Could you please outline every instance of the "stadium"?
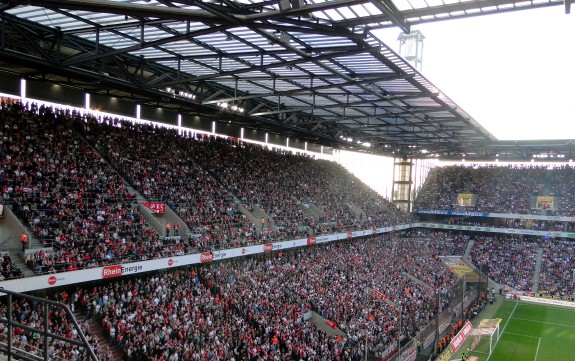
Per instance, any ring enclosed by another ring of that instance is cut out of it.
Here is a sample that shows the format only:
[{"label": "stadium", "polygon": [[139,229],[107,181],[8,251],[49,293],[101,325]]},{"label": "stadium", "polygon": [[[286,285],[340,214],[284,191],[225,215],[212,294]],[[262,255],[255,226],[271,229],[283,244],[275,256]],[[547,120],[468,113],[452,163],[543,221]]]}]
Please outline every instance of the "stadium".
[{"label": "stadium", "polygon": [[[575,140],[499,140],[420,71],[422,34],[412,27],[430,23],[550,7],[570,15],[572,1],[473,0],[462,2],[421,2],[381,0],[198,1],[184,0],[33,0],[25,2],[0,0],[0,184],[3,190],[0,205],[0,360],[129,360],[133,361],[226,360],[395,360],[545,361],[575,359],[575,168],[572,164]],[[338,160],[348,155],[384,158],[389,169],[369,169],[383,183],[382,173],[391,183],[385,192],[376,191]],[[400,55],[377,34],[386,29],[399,29],[405,52]]]}]

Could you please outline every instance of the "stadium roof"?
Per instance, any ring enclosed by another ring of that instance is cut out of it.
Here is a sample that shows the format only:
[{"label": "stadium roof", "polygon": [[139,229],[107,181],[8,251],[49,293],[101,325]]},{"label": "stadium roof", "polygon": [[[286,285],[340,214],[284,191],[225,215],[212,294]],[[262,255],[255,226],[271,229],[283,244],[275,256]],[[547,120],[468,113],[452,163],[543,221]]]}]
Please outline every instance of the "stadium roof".
[{"label": "stadium roof", "polygon": [[470,116],[378,38],[373,30],[395,26],[407,33],[414,24],[515,10],[564,4],[567,12],[571,1],[543,0],[532,1],[478,0],[457,2],[441,0],[272,0],[268,1],[242,0],[197,1],[191,0],[67,0],[29,0],[24,3],[20,1],[0,1],[2,24],[0,67],[27,76],[79,87],[89,92],[129,98],[141,104],[157,105],[219,121],[233,121],[244,127],[256,128],[338,148],[352,148],[397,156],[426,157],[433,155],[450,158],[488,148],[497,140]]}]

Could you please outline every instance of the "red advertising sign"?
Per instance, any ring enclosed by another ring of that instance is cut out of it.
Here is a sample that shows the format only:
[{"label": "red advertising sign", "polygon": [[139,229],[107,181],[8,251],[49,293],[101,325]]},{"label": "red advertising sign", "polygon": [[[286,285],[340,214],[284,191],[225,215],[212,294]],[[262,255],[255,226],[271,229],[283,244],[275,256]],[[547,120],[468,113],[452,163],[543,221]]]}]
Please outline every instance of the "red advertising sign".
[{"label": "red advertising sign", "polygon": [[316,237],[308,237],[307,240],[307,245],[312,245],[316,244]]},{"label": "red advertising sign", "polygon": [[376,289],[372,289],[372,294],[376,297],[382,300],[386,300],[387,298],[387,296],[383,293]]},{"label": "red advertising sign", "polygon": [[151,210],[153,212],[157,214],[164,214],[165,212],[165,203],[161,202],[142,202],[142,205],[147,208]]},{"label": "red advertising sign", "polygon": [[111,266],[107,266],[103,267],[102,274],[102,278],[106,279],[107,278],[117,277],[122,275],[122,265],[115,265]]},{"label": "red advertising sign", "polygon": [[202,263],[209,262],[213,261],[213,254],[209,252],[204,253],[200,254],[200,262]]},{"label": "red advertising sign", "polygon": [[273,249],[273,244],[269,243],[263,245],[263,252],[271,252]]},{"label": "red advertising sign", "polygon": [[170,259],[168,261],[168,265],[170,268],[173,264],[173,261],[174,260]]},{"label": "red advertising sign", "polygon": [[48,279],[48,284],[52,286],[53,285],[56,283],[57,279],[55,276],[50,276]]},{"label": "red advertising sign", "polygon": [[352,238],[353,234],[354,233],[350,231],[348,232],[347,233],[347,237],[348,239]]},{"label": "red advertising sign", "polygon": [[334,329],[337,327],[337,326],[336,322],[332,321],[333,320],[326,319],[325,322],[326,325]]},{"label": "red advertising sign", "polygon": [[467,320],[465,324],[464,324],[462,328],[452,340],[450,344],[451,348],[452,348],[453,352],[457,352],[457,351],[471,333],[473,331],[473,327],[469,320]]}]

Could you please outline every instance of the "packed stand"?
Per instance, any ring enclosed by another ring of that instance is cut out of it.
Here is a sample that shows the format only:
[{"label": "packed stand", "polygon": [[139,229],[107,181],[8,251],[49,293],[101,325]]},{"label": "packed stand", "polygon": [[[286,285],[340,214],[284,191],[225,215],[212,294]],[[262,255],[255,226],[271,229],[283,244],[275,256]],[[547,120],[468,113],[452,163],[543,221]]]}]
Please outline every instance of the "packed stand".
[{"label": "packed stand", "polygon": [[480,218],[471,218],[455,217],[447,220],[447,224],[472,226],[477,227],[506,228],[522,229],[555,232],[571,232],[574,228],[575,224],[566,222],[558,222],[538,220],[520,219],[488,218],[490,219]]},{"label": "packed stand", "polygon": [[[85,136],[146,198],[165,200],[187,223],[191,229],[201,234],[200,246],[211,245],[212,249],[236,247],[276,240],[283,240],[356,229],[360,227],[384,226],[410,222],[410,218],[401,212],[335,163],[315,160],[309,156],[274,150],[228,138],[221,138],[188,132],[178,136],[176,131],[149,125],[141,125],[115,119],[90,119],[85,126]],[[260,223],[255,219],[248,219],[239,212],[234,202],[234,197],[249,210],[259,206],[268,216],[262,229],[254,229],[253,223]],[[317,221],[304,210],[306,201],[316,203],[323,208],[324,214]],[[352,201],[364,213],[354,216],[350,210]]]},{"label": "packed stand", "polygon": [[[299,236],[317,235],[370,227],[392,225],[410,222],[408,216],[397,210],[393,205],[371,190],[358,179],[333,162],[317,160],[305,155],[276,150],[268,150],[259,146],[231,139],[198,137],[193,158],[223,184],[249,208],[259,206],[269,215],[271,222],[280,229],[275,238],[288,239]],[[305,204],[315,204],[323,213],[317,221],[304,210]],[[354,214],[351,208],[355,205],[362,214]]]},{"label": "packed stand", "polygon": [[[41,359],[44,357],[44,336],[39,332],[26,329],[22,327],[15,326],[12,330],[12,351],[19,355]],[[42,331],[44,324],[44,307],[41,303],[23,298],[14,297],[12,304],[12,320],[26,326]],[[72,321],[63,308],[49,306],[48,315],[48,331],[58,335],[78,342],[82,342],[79,334]],[[88,360],[86,348],[52,337],[48,337],[48,354],[49,360],[64,361],[64,360],[77,361]],[[82,332],[99,360],[110,360],[111,352],[98,343],[98,338],[92,335],[88,322],[79,325]],[[64,291],[55,295],[55,301],[63,303],[74,313],[75,302]],[[4,323],[0,323],[0,342],[4,344],[8,343],[8,326]],[[0,303],[0,318],[8,319],[8,310],[7,299],[5,296]]]},{"label": "packed stand", "polygon": [[575,243],[571,240],[562,240],[551,239],[544,241],[542,247],[544,248],[538,289],[538,293],[554,297],[569,298],[573,298],[575,294],[573,261],[575,258]]},{"label": "packed stand", "polygon": [[254,243],[255,229],[236,207],[232,195],[196,163],[191,160],[191,156],[196,153],[192,139],[179,136],[175,130],[147,124],[136,124],[115,119],[102,119],[98,121],[92,118],[86,122],[83,130],[87,139],[106,156],[112,165],[148,200],[152,201],[156,200],[163,201],[176,212],[196,236],[193,240],[197,249],[216,249],[246,246]]},{"label": "packed stand", "polygon": [[[451,231],[444,232],[442,231],[435,231],[420,229],[416,231],[411,231],[408,233],[409,237],[422,239],[428,241],[421,246],[429,249],[432,255],[437,256],[456,256],[458,255],[463,256],[470,238],[469,235]],[[429,240],[433,240],[430,243]]]},{"label": "packed stand", "polygon": [[[0,116],[2,124],[2,154],[5,167],[2,177],[4,198],[14,204],[14,209],[46,247],[54,247],[54,251],[40,251],[28,257],[27,262],[38,274],[51,273],[179,254],[192,248],[199,250],[228,248],[337,232],[407,223],[411,219],[335,163],[315,160],[308,156],[264,148],[239,141],[185,132],[181,136],[174,130],[148,124],[144,125],[111,118],[97,118],[79,112],[29,104],[3,102]],[[149,200],[164,200],[189,226],[193,237],[183,245],[175,245],[157,235],[134,208],[134,197],[128,192],[124,178]],[[272,225],[259,229],[253,225],[260,220],[246,218],[238,209],[234,201],[234,195],[247,207],[260,206],[270,217],[265,221]],[[323,213],[317,220],[304,210],[309,202],[316,203]]]},{"label": "packed stand", "polygon": [[471,253],[471,262],[478,267],[485,265],[489,265],[489,277],[499,284],[506,285],[519,291],[531,291],[532,283],[539,246],[537,239],[530,240],[527,236],[523,239],[518,239],[510,237],[486,236],[484,237],[475,237],[473,247]]},{"label": "packed stand", "polygon": [[8,253],[3,254],[5,255],[0,255],[0,281],[11,279],[20,278],[24,277],[22,271],[16,267],[16,265]]},{"label": "packed stand", "polygon": [[305,167],[313,163],[310,157],[302,155],[295,155],[290,152],[271,150],[255,145],[231,139],[198,136],[192,141],[194,153],[190,156],[222,184],[250,210],[258,206],[268,215],[268,219],[264,219],[264,224],[274,226],[274,230],[267,230],[274,239],[282,240],[306,237],[312,234],[310,230],[316,229],[316,221],[306,213],[294,193],[298,186],[298,175],[304,171]]},{"label": "packed stand", "polygon": [[[355,345],[364,343],[366,329],[371,348],[381,354],[397,345],[400,311],[402,319],[401,335],[404,342],[414,337],[420,328],[432,320],[437,309],[435,292],[403,275],[407,268],[398,261],[410,256],[425,265],[410,263],[411,271],[424,282],[435,283],[449,296],[454,282],[452,276],[433,255],[434,247],[420,247],[422,240],[375,237],[369,240],[315,246],[287,253],[275,253],[264,257],[192,267],[133,279],[117,280],[86,290],[79,289],[74,297],[84,308],[87,316],[98,315],[109,337],[126,354],[126,360],[190,359],[233,360],[257,359],[350,360],[355,353]],[[314,310],[346,332],[347,339],[329,338],[303,319],[303,312]],[[373,297],[368,288],[381,290],[387,302]]]},{"label": "packed stand", "polygon": [[[446,210],[457,209],[468,211],[507,213],[522,214],[539,214],[572,216],[575,212],[575,180],[575,168],[563,165],[552,168],[545,166],[514,166],[452,166],[435,168],[430,172],[425,184],[417,196],[415,203],[416,209],[442,209]],[[457,206],[457,195],[461,193],[473,194],[477,196],[475,205],[467,206]],[[553,201],[537,202],[536,196],[545,196],[554,197]]]},{"label": "packed stand", "polygon": [[53,247],[54,251],[47,258],[34,260],[33,268],[39,273],[67,271],[113,263],[119,263],[159,257],[166,253],[165,245],[132,205],[132,198],[123,181],[98,153],[94,151],[74,133],[82,116],[78,113],[30,104],[24,105],[18,102],[8,103],[3,102],[0,117],[2,136],[1,152],[4,171],[3,182],[4,198],[13,204],[15,213],[25,222],[46,247]]}]

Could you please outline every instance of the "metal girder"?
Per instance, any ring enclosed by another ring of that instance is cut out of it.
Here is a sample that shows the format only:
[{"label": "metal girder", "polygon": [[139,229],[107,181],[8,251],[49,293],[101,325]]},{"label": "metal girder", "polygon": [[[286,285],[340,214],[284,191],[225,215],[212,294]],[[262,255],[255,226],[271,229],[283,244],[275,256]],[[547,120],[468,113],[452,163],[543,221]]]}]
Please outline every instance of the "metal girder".
[{"label": "metal girder", "polygon": [[[156,24],[165,24],[178,23],[182,21],[175,20],[171,21],[163,19],[144,19],[136,21],[121,23],[123,24],[105,25],[101,25],[90,22],[80,17],[76,17],[77,19],[92,25],[88,27],[84,28],[79,28],[62,31],[63,34],[68,35],[77,35],[87,33],[92,33],[96,30],[104,31],[117,30],[129,28],[135,28],[143,26],[148,26]],[[59,9],[51,9],[57,12],[63,13],[63,10]],[[67,16],[73,17],[74,15],[68,12],[67,11]]]},{"label": "metal girder", "polygon": [[[378,78],[368,79],[350,82],[329,84],[330,85],[317,86],[299,89],[280,91],[275,91],[272,93],[251,94],[249,95],[212,100],[208,102],[204,102],[204,104],[223,102],[229,102],[257,98],[264,98],[272,96],[277,96],[300,95],[305,92],[308,94],[314,94],[327,89],[339,88],[352,85],[376,82],[382,82],[395,80],[404,78],[404,77],[390,74]],[[384,99],[380,100],[370,101],[374,103],[383,101],[396,100],[394,99]],[[323,76],[318,78],[322,80]],[[341,94],[332,94],[335,95],[343,95]]]},{"label": "metal girder", "polygon": [[[410,10],[405,10],[401,12],[402,16],[406,19],[410,25],[414,25],[426,22],[474,16],[480,15],[483,13],[465,13],[469,10],[481,9],[484,13],[488,11],[484,9],[491,9],[495,8],[497,12],[514,11],[523,9],[552,6],[561,4],[561,2],[555,3],[550,2],[532,3],[528,6],[523,6],[519,9],[512,6],[520,1],[514,0],[472,0],[474,1],[459,2],[450,4],[426,7]],[[387,12],[382,14],[356,18],[340,20],[334,22],[335,25],[344,27],[367,26],[372,29],[377,28],[383,28],[395,26]],[[422,20],[415,20],[413,19],[432,16],[439,14],[449,14],[449,17],[445,17],[440,19]],[[385,22],[392,22],[392,25],[380,24]],[[499,5],[504,8],[498,9]]]},{"label": "metal girder", "polygon": [[439,131],[458,130],[465,129],[465,125],[454,125],[446,127],[438,127],[438,124],[432,123],[420,124],[422,123],[404,123],[400,124],[382,123],[384,124],[363,125],[365,126],[359,125],[350,129],[356,129],[364,131],[373,129],[377,130],[381,129],[398,128],[410,128],[414,129],[415,128],[422,129],[423,131],[427,131],[426,127],[432,127]]},{"label": "metal girder", "polygon": [[[274,114],[287,113],[297,111],[309,111],[315,109],[342,108],[356,108],[360,107],[373,108],[375,107],[372,105],[365,105],[367,104],[376,103],[376,100],[371,100],[367,101],[358,102],[350,103],[343,103],[323,105],[319,106],[303,107],[292,107],[288,109],[275,110],[267,112],[253,113],[249,115],[258,116]],[[437,112],[443,111],[447,110],[443,107],[439,108],[432,108],[416,109],[412,111],[406,112],[396,113],[390,112],[380,116],[399,117],[417,114]],[[373,115],[373,117],[377,117],[380,115]],[[389,101],[387,100],[381,100],[384,101]]]},{"label": "metal girder", "polygon": [[399,27],[406,34],[410,33],[410,26],[405,22],[405,17],[399,10],[395,5],[392,0],[376,0],[372,2],[382,13],[387,14],[388,18],[391,20],[394,25]]},{"label": "metal girder", "polygon": [[[29,4],[46,8],[72,20],[54,19],[55,24],[74,24],[57,31],[49,26],[29,25],[55,45],[48,50],[34,46],[36,34],[31,32],[27,40],[20,34],[26,44],[12,49],[3,46],[0,58],[11,59],[20,52],[26,64],[36,63],[40,71],[99,81],[97,89],[104,91],[113,87],[156,104],[163,104],[170,109],[187,110],[215,119],[236,120],[240,125],[257,124],[264,129],[300,135],[304,139],[319,138],[325,144],[347,144],[332,134],[346,131],[354,136],[373,137],[374,143],[390,142],[407,146],[433,136],[435,149],[455,149],[461,142],[489,139],[489,134],[438,92],[436,88],[366,29],[369,24],[365,23],[354,29],[338,21],[330,22],[327,11],[345,8],[355,14],[351,6],[367,3],[367,0],[337,0],[314,3],[288,9],[276,10],[277,1],[248,4],[227,0],[208,2],[196,0],[158,0],[163,6],[128,1],[78,0],[63,1],[49,0],[31,0],[22,7]],[[405,31],[409,26],[404,13],[397,10],[391,0],[376,0],[376,6]],[[85,16],[67,9],[125,15],[127,22],[122,22],[114,15],[116,24],[109,25],[97,16]],[[248,111],[248,115],[229,113],[215,105],[219,102],[238,102]],[[165,95],[166,86],[197,93],[195,101]],[[289,33],[289,41],[283,41],[269,30]],[[188,42],[195,50],[180,54],[177,49],[184,49]],[[104,41],[94,43],[83,38],[93,38],[92,32]],[[357,54],[370,60],[364,64],[354,59]],[[154,40],[144,41],[147,30],[154,34]],[[432,117],[433,113],[439,111],[451,116]],[[0,3],[15,4],[21,2],[0,0]],[[314,13],[325,15],[317,18],[307,18]],[[113,44],[117,37],[122,49]],[[55,48],[56,40],[65,51]],[[403,123],[395,125],[393,119],[400,119]],[[18,13],[15,8],[6,14]],[[456,132],[467,127],[470,131]]]},{"label": "metal girder", "polygon": [[281,67],[293,66],[311,61],[317,61],[339,56],[351,56],[365,52],[367,49],[357,49],[349,51],[329,53],[313,56],[309,56],[295,60],[272,63],[260,66],[250,67],[221,72],[221,73],[206,75],[173,80],[162,85],[170,86],[183,83],[203,81],[231,75],[236,75],[256,71],[261,71],[274,68]]},{"label": "metal girder", "polygon": [[[29,5],[51,9],[64,9],[86,11],[111,14],[126,15],[131,17],[165,19],[170,20],[193,21],[201,22],[206,21],[223,23],[224,21],[220,19],[208,12],[188,9],[169,7],[162,7],[150,5],[144,5],[132,3],[101,0],[68,0],[64,1],[58,0],[28,0],[25,5]],[[10,0],[9,3],[18,3],[20,1]]]},{"label": "metal girder", "polygon": [[[213,59],[215,55],[226,58],[243,57],[269,56],[289,55],[293,53],[287,49],[275,49],[271,50],[258,50],[234,52],[220,52],[216,54],[202,54],[186,56],[180,55],[156,57],[150,57],[146,59],[149,61],[156,61],[154,62],[163,61],[188,60]],[[351,45],[349,46],[331,46],[317,47],[306,49],[298,49],[301,51],[309,55],[325,53],[343,52],[359,48],[355,45]],[[358,76],[378,76],[382,75],[378,73],[376,74],[358,74]],[[334,75],[326,75],[326,77],[337,77]]]},{"label": "metal girder", "polygon": [[323,2],[310,4],[297,8],[293,8],[285,10],[269,11],[251,14],[244,17],[247,20],[255,21],[256,20],[267,20],[291,16],[306,15],[312,12],[317,11],[334,9],[339,7],[348,6],[369,2],[369,0],[333,0]]},{"label": "metal girder", "polygon": [[136,45],[103,53],[88,55],[83,55],[76,58],[73,58],[63,63],[62,66],[73,66],[82,63],[127,53],[134,51],[166,44],[177,41],[190,39],[196,36],[204,35],[225,30],[229,26],[216,26],[192,32],[156,40],[148,42],[140,43]]}]

